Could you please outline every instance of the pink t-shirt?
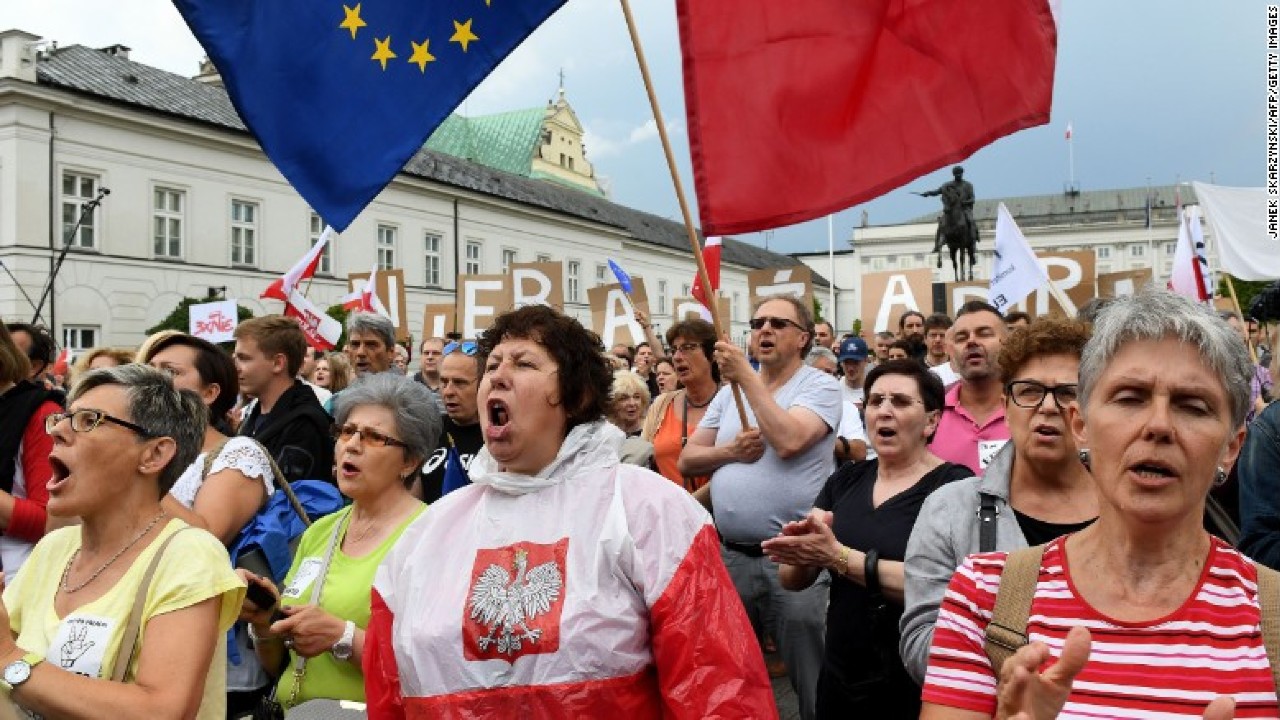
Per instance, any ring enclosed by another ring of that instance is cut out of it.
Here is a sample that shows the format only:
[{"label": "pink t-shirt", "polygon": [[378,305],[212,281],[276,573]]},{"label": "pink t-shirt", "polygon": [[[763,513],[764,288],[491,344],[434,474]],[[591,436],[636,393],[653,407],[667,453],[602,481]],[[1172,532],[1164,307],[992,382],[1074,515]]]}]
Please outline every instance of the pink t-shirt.
[{"label": "pink t-shirt", "polygon": [[[1255,565],[1247,558],[1214,537],[1198,585],[1183,605],[1165,617],[1143,622],[1121,621],[1102,614],[1079,596],[1064,549],[1064,537],[1046,545],[1027,627],[1029,640],[1047,643],[1056,662],[1069,629],[1078,625],[1089,628],[1093,640],[1089,660],[1076,678],[1060,718],[1074,720],[1147,717],[1199,719],[1208,703],[1221,694],[1235,697],[1235,718],[1277,718],[1277,697],[1260,625]],[[982,641],[991,618],[1007,552],[970,555],[953,576],[939,610],[922,697],[925,702],[992,715],[997,708],[996,681]]]},{"label": "pink t-shirt", "polygon": [[1010,438],[1003,407],[999,407],[984,423],[978,424],[965,408],[959,404],[959,395],[963,382],[958,382],[946,392],[944,407],[935,436],[930,446],[931,451],[942,460],[967,466],[977,474],[982,475],[990,461]]}]

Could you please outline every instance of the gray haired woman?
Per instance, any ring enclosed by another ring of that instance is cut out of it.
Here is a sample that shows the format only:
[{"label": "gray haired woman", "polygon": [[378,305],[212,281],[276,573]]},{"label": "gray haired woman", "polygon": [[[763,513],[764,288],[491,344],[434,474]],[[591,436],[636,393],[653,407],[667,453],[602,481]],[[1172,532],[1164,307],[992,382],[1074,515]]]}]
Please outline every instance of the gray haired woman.
[{"label": "gray haired woman", "polygon": [[[1280,709],[1263,633],[1259,583],[1280,580],[1204,530],[1202,520],[1210,486],[1225,479],[1244,441],[1251,364],[1243,339],[1207,308],[1165,291],[1149,290],[1115,301],[1100,312],[1079,366],[1079,404],[1068,406],[1068,424],[1098,490],[1099,519],[1089,527],[1036,548],[968,556],[952,578],[938,616],[924,689],[922,718],[1048,717],[1231,717],[1232,704],[1237,717],[1276,717]],[[1029,642],[1008,658],[983,638],[990,628],[994,640],[1005,629]],[[996,595],[1008,586],[1003,602],[1025,592],[1024,614],[995,617]]]},{"label": "gray haired woman", "polygon": [[350,507],[315,522],[303,535],[281,593],[270,581],[241,570],[244,579],[266,589],[280,603],[284,618],[272,620],[273,606],[262,607],[247,600],[241,617],[249,621],[260,662],[269,671],[285,670],[274,695],[284,710],[307,700],[322,698],[364,702],[362,663],[365,630],[370,616],[370,590],[376,568],[404,530],[427,507],[409,493],[411,479],[435,448],[442,421],[427,389],[404,376],[384,373],[364,376],[340,395],[337,409],[335,458],[339,490],[353,501]]},{"label": "gray haired woman", "polygon": [[243,598],[244,586],[233,571],[222,543],[212,535],[165,514],[160,501],[199,451],[205,428],[205,406],[194,392],[177,390],[167,373],[137,364],[90,371],[79,380],[69,396],[67,410],[48,416],[44,426],[53,439],[48,511],[53,515],[80,518],[81,524],[53,531],[37,543],[27,563],[4,591],[0,620],[11,632],[0,633],[0,659],[6,699],[39,716],[51,718],[116,718],[193,717],[208,720],[225,717],[225,638]]}]

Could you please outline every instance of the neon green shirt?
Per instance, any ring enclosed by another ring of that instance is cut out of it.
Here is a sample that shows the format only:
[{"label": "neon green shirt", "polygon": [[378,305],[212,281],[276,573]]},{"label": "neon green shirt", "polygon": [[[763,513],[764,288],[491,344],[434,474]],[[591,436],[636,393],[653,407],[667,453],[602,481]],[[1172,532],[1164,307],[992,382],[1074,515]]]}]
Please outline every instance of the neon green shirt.
[{"label": "neon green shirt", "polygon": [[[161,542],[187,524],[172,518],[146,549],[142,551],[119,581],[102,596],[59,618],[52,603],[68,560],[81,544],[80,527],[68,527],[51,532],[38,543],[27,561],[2,596],[10,615],[10,624],[20,648],[43,655],[53,665],[91,678],[109,678],[142,578]],[[226,633],[237,617],[245,593],[244,584],[233,571],[225,549],[217,538],[203,530],[189,530],[179,535],[165,551],[147,593],[137,647],[124,681],[131,682],[136,678],[139,652],[146,640],[148,619],[195,605],[211,598],[221,598],[217,640],[197,717],[201,720],[220,720],[225,717]]]},{"label": "neon green shirt", "polygon": [[[352,513],[350,506],[317,521],[302,535],[293,563],[285,579],[282,605],[309,605],[312,590],[336,523],[342,524],[327,576],[323,585],[319,605],[325,611],[341,619],[352,621],[363,630],[370,620],[371,587],[376,569],[410,523],[421,515],[427,505],[422,505],[373,551],[361,557],[349,557],[340,548]],[[363,670],[355,663],[337,660],[328,652],[307,660],[302,683],[295,702],[324,698],[365,702]],[[294,686],[294,654],[290,653],[289,663],[281,677],[275,698],[284,707],[289,709]]]}]

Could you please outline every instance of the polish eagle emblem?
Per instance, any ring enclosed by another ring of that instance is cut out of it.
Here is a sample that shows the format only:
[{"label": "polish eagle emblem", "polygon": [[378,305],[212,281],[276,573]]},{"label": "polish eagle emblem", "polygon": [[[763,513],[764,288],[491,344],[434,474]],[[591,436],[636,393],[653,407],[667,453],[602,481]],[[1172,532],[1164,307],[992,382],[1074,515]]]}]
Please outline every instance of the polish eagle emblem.
[{"label": "polish eagle emblem", "polygon": [[514,552],[513,563],[515,574],[514,580],[506,568],[496,563],[490,564],[480,573],[471,590],[469,615],[471,619],[488,628],[487,634],[476,639],[476,646],[482,651],[493,647],[501,654],[514,655],[522,649],[525,642],[535,644],[544,632],[540,629],[530,628],[530,623],[549,612],[563,590],[563,577],[555,561],[549,561],[528,569],[528,552],[522,548]]}]

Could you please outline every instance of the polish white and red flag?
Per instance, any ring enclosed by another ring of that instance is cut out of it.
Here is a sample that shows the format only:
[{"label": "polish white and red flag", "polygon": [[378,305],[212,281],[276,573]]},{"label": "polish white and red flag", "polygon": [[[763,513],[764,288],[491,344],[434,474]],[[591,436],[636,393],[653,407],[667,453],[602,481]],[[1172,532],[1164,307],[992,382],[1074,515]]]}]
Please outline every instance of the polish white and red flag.
[{"label": "polish white and red flag", "polygon": [[1199,205],[1182,207],[1179,195],[1177,204],[1178,208],[1179,226],[1178,237],[1172,264],[1172,269],[1168,285],[1169,289],[1186,297],[1202,302],[1209,302],[1213,296],[1213,286],[1206,254],[1206,247],[1201,224]]},{"label": "polish white and red flag", "polygon": [[706,292],[702,285],[701,277],[695,273],[691,295],[710,310],[712,299],[719,288],[722,240],[719,236],[707,237],[703,250],[703,256],[707,271],[708,278],[712,287],[710,292]]},{"label": "polish white and red flag", "polygon": [[376,290],[376,279],[379,272],[376,263],[365,282],[363,286],[357,288],[342,298],[343,307],[350,311],[357,312],[367,312],[379,314],[390,319],[390,314],[378,296]]},{"label": "polish white and red flag", "polygon": [[[571,429],[545,477],[530,478],[506,472],[482,449],[469,469],[473,484],[454,491],[406,529],[375,573],[362,661],[369,720],[520,718],[535,720],[587,718],[698,720],[705,718],[777,718],[769,681],[748,619],[720,556],[720,542],[709,516],[680,493],[682,488],[649,471],[615,460],[622,433],[602,423],[587,423]],[[431,552],[431,568],[420,562],[422,552]]]},{"label": "polish white and red flag", "polygon": [[1065,139],[1069,141],[1073,138],[1073,132],[1072,125],[1069,121],[1066,126],[1065,135]]},{"label": "polish white and red flag", "polygon": [[324,250],[334,232],[332,227],[326,226],[318,240],[299,261],[280,278],[272,282],[259,298],[274,298],[288,303],[291,293],[301,282],[310,278],[315,274]]}]

